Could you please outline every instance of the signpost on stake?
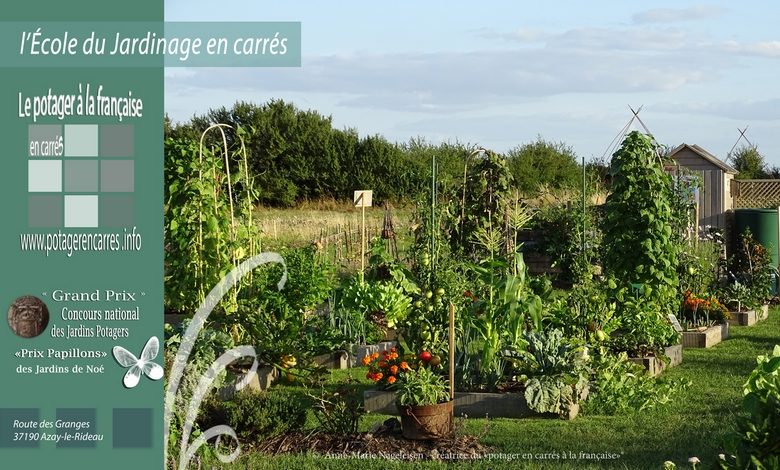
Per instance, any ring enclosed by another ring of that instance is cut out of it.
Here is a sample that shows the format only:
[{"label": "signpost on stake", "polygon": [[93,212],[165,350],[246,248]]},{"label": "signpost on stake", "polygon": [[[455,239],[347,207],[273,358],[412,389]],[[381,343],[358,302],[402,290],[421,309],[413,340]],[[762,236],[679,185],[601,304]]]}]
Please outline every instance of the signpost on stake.
[{"label": "signpost on stake", "polygon": [[365,207],[372,207],[372,190],[355,190],[353,199],[355,207],[360,207],[362,212],[361,237],[361,269],[360,273],[361,285],[364,281],[365,259],[366,240],[365,242],[366,235],[365,222]]}]

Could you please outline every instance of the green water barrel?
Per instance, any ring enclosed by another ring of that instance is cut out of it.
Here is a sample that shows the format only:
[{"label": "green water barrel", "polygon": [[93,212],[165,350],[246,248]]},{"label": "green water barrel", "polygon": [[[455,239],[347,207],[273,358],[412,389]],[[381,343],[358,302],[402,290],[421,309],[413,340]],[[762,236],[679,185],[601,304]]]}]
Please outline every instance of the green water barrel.
[{"label": "green water barrel", "polygon": [[779,228],[778,209],[734,209],[735,217],[735,227],[738,237],[744,232],[746,228],[749,228],[755,239],[768,250],[771,256],[773,265],[777,266],[780,259],[780,254],[778,244]]}]

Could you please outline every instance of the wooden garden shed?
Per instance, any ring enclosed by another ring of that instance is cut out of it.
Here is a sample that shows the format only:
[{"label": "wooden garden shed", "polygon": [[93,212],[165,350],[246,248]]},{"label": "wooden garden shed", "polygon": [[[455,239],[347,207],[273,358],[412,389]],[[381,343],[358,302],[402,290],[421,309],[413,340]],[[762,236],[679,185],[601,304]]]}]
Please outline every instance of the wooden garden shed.
[{"label": "wooden garden shed", "polygon": [[[703,184],[698,193],[699,227],[712,226],[724,230],[728,227],[726,213],[734,208],[734,201],[732,193],[732,183],[738,171],[702,148],[697,145],[682,144],[671,152],[670,156],[678,165],[699,176]],[[674,167],[669,170],[675,172]]]}]

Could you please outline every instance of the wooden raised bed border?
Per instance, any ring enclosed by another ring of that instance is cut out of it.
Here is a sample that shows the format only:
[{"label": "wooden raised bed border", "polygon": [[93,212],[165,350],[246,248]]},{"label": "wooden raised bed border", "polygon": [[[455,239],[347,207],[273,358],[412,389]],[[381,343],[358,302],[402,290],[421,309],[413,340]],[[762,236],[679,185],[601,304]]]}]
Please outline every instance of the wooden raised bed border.
[{"label": "wooden raised bed border", "polygon": [[724,324],[715,325],[703,331],[686,331],[682,333],[683,337],[682,344],[684,348],[708,348],[713,346],[728,338],[729,336],[729,323],[722,323]]},{"label": "wooden raised bed border", "polygon": [[729,324],[735,326],[751,326],[758,322],[758,316],[756,310],[748,310],[746,311],[735,311],[729,312],[730,318],[728,321]]},{"label": "wooden raised bed border", "polygon": [[313,357],[314,362],[320,366],[323,366],[329,369],[348,369],[350,364],[349,355],[346,351],[337,351]]},{"label": "wooden raised bed border", "polygon": [[[541,414],[531,410],[528,405],[523,393],[488,393],[466,392],[455,392],[455,415],[476,418],[492,417],[513,418],[546,417],[550,418],[559,416],[551,414]],[[395,402],[395,392],[370,390],[364,392],[364,406],[367,412],[391,415],[399,415]],[[569,413],[566,419],[574,419],[579,411],[579,404],[575,404],[570,407]],[[581,397],[581,401],[587,397],[588,389],[586,388]]]},{"label": "wooden raised bed border", "polygon": [[662,359],[656,356],[640,357],[631,357],[629,360],[644,367],[651,376],[659,376],[666,368],[676,366],[683,362],[683,348],[682,344],[667,346],[664,350],[664,355],[670,359],[668,364]]}]

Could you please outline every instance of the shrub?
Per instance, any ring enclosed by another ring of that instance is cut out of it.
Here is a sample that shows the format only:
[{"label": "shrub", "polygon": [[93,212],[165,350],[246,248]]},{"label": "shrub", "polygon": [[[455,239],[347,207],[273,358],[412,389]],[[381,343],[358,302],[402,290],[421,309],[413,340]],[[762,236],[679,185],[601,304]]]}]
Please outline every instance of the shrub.
[{"label": "shrub", "polygon": [[[186,416],[190,400],[198,387],[201,375],[220,355],[234,346],[231,337],[226,333],[206,326],[197,336],[190,355],[184,369],[172,409],[172,415],[168,445],[170,459],[177,460],[180,446],[181,433],[186,424]],[[170,371],[174,365],[176,355],[181,344],[183,334],[189,325],[190,319],[186,319],[177,328],[170,325],[165,325],[165,345],[164,349],[165,365],[165,370]],[[200,428],[197,421],[192,426],[192,438],[198,437],[204,428]],[[211,386],[218,388],[222,383],[226,374],[222,373],[215,380]],[[164,385],[167,391],[169,377],[166,373]],[[208,448],[204,446],[199,452],[208,452]]]},{"label": "shrub", "polygon": [[255,440],[261,440],[277,436],[285,433],[302,429],[306,421],[306,415],[309,404],[299,396],[277,388],[261,392],[243,390],[235,394],[230,401],[222,401],[210,400],[204,408],[204,414],[201,420],[201,428],[206,429],[214,425],[226,424],[232,427],[240,438]]},{"label": "shrub", "polygon": [[328,391],[323,389],[319,395],[309,395],[313,402],[312,410],[319,424],[319,429],[328,434],[343,435],[357,434],[360,419],[365,413],[363,406],[363,398],[358,389],[348,383],[339,385],[336,391]]},{"label": "shrub", "polygon": [[[543,208],[534,215],[533,225],[544,234],[541,249],[554,260],[554,265],[561,267],[563,280],[578,283],[590,278],[592,273],[592,263],[599,262],[599,253],[602,241],[602,234],[599,228],[600,220],[600,214],[593,206],[587,206],[584,212],[581,204],[570,203],[551,205]],[[585,222],[585,241],[584,248],[582,243],[583,225],[583,218]]]},{"label": "shrub", "polygon": [[558,189],[577,187],[581,182],[581,168],[577,162],[576,156],[571,148],[562,142],[556,143],[546,141],[539,137],[536,141],[511,149],[508,156],[509,167],[520,190],[527,194],[535,192],[542,186]]},{"label": "shrub", "polygon": [[676,382],[653,378],[640,366],[629,361],[625,353],[616,355],[606,354],[595,357],[591,365],[593,370],[591,378],[592,390],[584,409],[587,413],[611,415],[651,409],[669,402],[675,393],[689,386],[690,382],[682,381]]},{"label": "shrub", "polygon": [[661,356],[665,347],[679,342],[679,335],[670,324],[666,316],[662,314],[658,303],[652,300],[647,294],[641,295],[637,293],[633,295],[625,290],[618,292],[617,303],[621,306],[617,320],[619,324],[618,329],[612,332],[609,342],[612,352],[624,352],[633,357]]},{"label": "shrub", "polygon": [[736,434],[729,447],[734,454],[721,463],[721,467],[728,469],[743,469],[747,468],[759,470],[780,468],[780,345],[776,345],[771,356],[759,356],[755,367],[744,386],[743,409],[749,415],[738,418]]},{"label": "shrub", "polygon": [[748,228],[741,236],[739,244],[734,255],[729,261],[730,269],[737,282],[746,285],[750,291],[752,300],[755,304],[762,304],[768,296],[771,283],[772,264],[771,257],[765,247],[755,240],[751,232]]},{"label": "shrub", "polygon": [[608,281],[591,279],[573,286],[565,298],[555,299],[550,306],[549,315],[545,317],[545,323],[562,330],[567,337],[577,338],[594,343],[604,341],[620,324],[619,320],[616,315],[616,302],[608,296]]},{"label": "shrub", "polygon": [[717,286],[717,277],[720,260],[721,246],[717,242],[701,240],[697,243],[684,244],[679,256],[679,263],[678,274],[680,281],[681,292],[690,291],[698,295],[713,291]]}]

